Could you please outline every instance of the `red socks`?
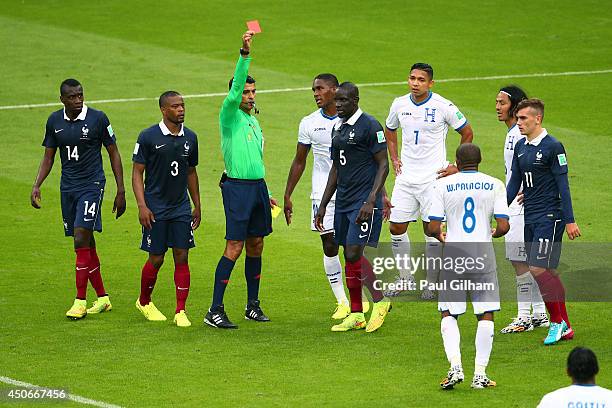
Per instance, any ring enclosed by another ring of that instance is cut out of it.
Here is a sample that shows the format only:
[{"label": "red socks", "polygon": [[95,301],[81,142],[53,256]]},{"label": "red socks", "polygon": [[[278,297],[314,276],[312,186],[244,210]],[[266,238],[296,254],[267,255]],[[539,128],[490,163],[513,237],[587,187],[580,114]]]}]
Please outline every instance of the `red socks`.
[{"label": "red socks", "polygon": [[189,293],[190,281],[190,273],[188,264],[175,264],[174,280],[176,289],[176,309],[175,314],[182,310],[185,310],[185,304]]},{"label": "red socks", "polygon": [[141,289],[139,301],[142,306],[147,305],[151,300],[151,295],[155,285],[159,269],[157,269],[147,260],[142,269],[141,278]]},{"label": "red socks", "polygon": [[90,249],[90,259],[88,274],[88,278],[92,286],[95,290],[98,297],[106,296],[106,293],[102,279],[100,269],[100,263],[95,246]]},{"label": "red socks", "polygon": [[372,266],[366,258],[362,256],[360,260],[361,262],[361,269],[362,273],[361,278],[363,283],[366,287],[370,293],[372,297],[372,301],[375,303],[383,299],[383,295],[381,291],[374,288],[374,283],[377,279],[376,275],[373,272]]},{"label": "red socks", "polygon": [[76,256],[76,265],[75,269],[76,273],[76,286],[77,290],[76,299],[86,300],[86,296],[88,277],[88,272],[90,269],[91,257],[90,252],[90,248],[75,248]]},{"label": "red socks", "polygon": [[565,291],[562,283],[557,275],[548,270],[535,277],[547,309],[550,315],[550,319],[552,322],[559,323],[563,320],[570,326],[565,305]]},{"label": "red socks", "polygon": [[361,262],[359,260],[355,262],[346,261],[345,268],[345,275],[351,306],[351,312],[356,313],[363,311],[362,300],[362,284],[360,279],[361,273]]}]

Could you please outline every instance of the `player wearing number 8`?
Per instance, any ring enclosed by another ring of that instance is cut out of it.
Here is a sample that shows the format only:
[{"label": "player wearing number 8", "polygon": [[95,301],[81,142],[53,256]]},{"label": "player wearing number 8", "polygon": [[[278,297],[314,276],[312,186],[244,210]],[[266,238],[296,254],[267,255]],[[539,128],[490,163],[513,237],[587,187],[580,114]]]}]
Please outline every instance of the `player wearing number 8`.
[{"label": "player wearing number 8", "polygon": [[[174,322],[179,326],[186,327],[191,325],[185,313],[185,305],[190,285],[190,273],[188,263],[188,250],[195,246],[193,232],[199,225],[201,216],[199,186],[196,168],[198,161],[198,144],[196,134],[183,125],[185,113],[185,106],[182,96],[174,91],[167,91],[160,96],[159,104],[163,117],[162,121],[141,132],[136,143],[133,155],[133,163],[132,184],[139,210],[139,219],[143,229],[141,249],[149,253],[149,257],[142,270],[140,296],[135,305],[149,321],[167,320],[151,301],[151,295],[168,247],[172,247],[175,267],[174,278],[176,289],[176,306]],[[189,196],[195,205],[192,212]],[[146,177],[143,183],[143,172]]]},{"label": "player wearing number 8", "polygon": [[554,344],[560,340],[573,338],[574,332],[569,322],[565,304],[565,290],[556,272],[561,252],[561,244],[564,228],[571,240],[580,236],[580,230],[574,219],[568,179],[568,163],[563,145],[543,128],[544,104],[538,99],[528,99],[520,102],[516,110],[517,122],[520,132],[527,137],[518,141],[515,146],[512,164],[512,175],[508,185],[507,197],[509,204],[514,200],[522,183],[524,196],[524,217],[525,221],[524,234],[528,264],[531,273],[537,282],[549,313],[551,322],[548,335],[544,341],[545,345]]},{"label": "player wearing number 8", "polygon": [[[78,319],[85,317],[89,313],[101,313],[112,308],[101,277],[100,268],[93,231],[101,232],[102,226],[100,210],[106,181],[102,165],[101,149],[102,145],[107,149],[117,186],[117,194],[114,201],[113,210],[118,218],[124,213],[126,208],[121,159],[115,140],[115,134],[105,113],[88,107],[84,103],[83,88],[76,79],[66,79],[60,86],[60,99],[65,108],[52,113],[47,121],[43,144],[45,151],[31,194],[31,205],[35,208],[40,209],[41,196],[40,187],[52,169],[56,152],[59,148],[62,168],[60,186],[63,223],[66,236],[73,236],[76,255],[76,299],[66,314],[67,318]],[[88,279],[94,288],[98,297],[90,309],[86,308],[86,294]]]}]

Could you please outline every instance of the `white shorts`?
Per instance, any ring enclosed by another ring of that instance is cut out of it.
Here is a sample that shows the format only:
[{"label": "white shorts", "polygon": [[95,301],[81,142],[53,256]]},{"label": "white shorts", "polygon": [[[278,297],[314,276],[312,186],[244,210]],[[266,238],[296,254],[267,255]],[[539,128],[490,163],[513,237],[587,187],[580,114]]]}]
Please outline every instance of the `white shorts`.
[{"label": "white shorts", "polygon": [[438,303],[438,312],[448,311],[452,315],[460,315],[465,313],[467,309],[467,293],[469,293],[475,315],[481,315],[487,312],[494,312],[500,310],[499,290],[497,278],[497,274],[494,272],[478,275],[478,278],[471,278],[471,282],[490,283],[494,285],[494,290],[453,290],[451,295],[452,301],[447,301],[441,300],[445,297],[443,291],[439,292],[440,301]]},{"label": "white shorts", "polygon": [[512,261],[527,262],[526,249],[524,238],[524,214],[513,215],[511,214],[509,219],[510,229],[505,236],[506,259]]},{"label": "white shorts", "polygon": [[392,194],[391,202],[393,206],[391,212],[389,221],[393,223],[403,223],[416,221],[420,217],[424,222],[429,222],[428,214],[431,201],[430,196],[433,183],[417,184],[409,184],[400,180],[396,180]]},{"label": "white shorts", "polygon": [[[334,228],[335,200],[331,200],[327,206],[325,215],[323,220],[323,224],[324,230],[321,234],[322,235],[333,232]],[[311,225],[311,231],[318,231],[315,226],[314,219],[318,210],[321,200],[313,199],[312,202]]]}]

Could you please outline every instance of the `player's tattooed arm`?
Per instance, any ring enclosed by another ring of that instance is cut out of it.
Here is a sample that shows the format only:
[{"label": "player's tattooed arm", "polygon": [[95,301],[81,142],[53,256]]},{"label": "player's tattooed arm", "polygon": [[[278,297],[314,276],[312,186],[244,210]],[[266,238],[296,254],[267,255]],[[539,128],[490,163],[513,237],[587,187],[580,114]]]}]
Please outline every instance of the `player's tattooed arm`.
[{"label": "player's tattooed arm", "polygon": [[383,149],[374,154],[373,158],[377,165],[377,171],[371,191],[366,202],[362,206],[356,220],[358,224],[371,218],[376,200],[376,198],[383,188],[389,171],[389,166],[387,153],[387,149]]},{"label": "player's tattooed arm", "polygon": [[306,165],[306,160],[310,147],[310,146],[299,143],[298,142],[295,156],[290,169],[286,185],[284,196],[284,212],[287,225],[290,225],[292,216],[293,207],[291,199],[291,196],[305,169]]},{"label": "player's tattooed arm", "polygon": [[315,226],[320,232],[324,231],[323,222],[324,217],[326,212],[326,208],[330,201],[337,188],[337,169],[336,165],[334,161],[330,170],[326,187],[320,204],[317,213],[316,213],[314,222]]},{"label": "player's tattooed arm", "polygon": [[133,162],[132,181],[132,186],[137,203],[139,212],[139,221],[142,226],[150,230],[153,222],[155,222],[154,216],[151,210],[147,207],[144,195],[144,181],[143,176],[145,168],[145,165],[141,163]]},{"label": "player's tattooed arm", "polygon": [[194,205],[192,212],[192,221],[191,225],[193,230],[197,229],[199,227],[201,220],[201,206],[198,175],[195,167],[189,167],[187,179],[187,183],[189,194]]},{"label": "player's tattooed arm", "polygon": [[31,191],[31,205],[37,209],[41,208],[41,195],[40,188],[46,178],[49,174],[53,166],[54,162],[55,154],[57,149],[55,148],[46,147],[44,155],[41,161],[37,175]]},{"label": "player's tattooed arm", "polygon": [[118,148],[116,144],[112,144],[106,147],[108,152],[112,170],[114,175],[117,187],[117,190],[112,212],[116,214],[116,219],[123,215],[126,209],[125,188],[123,175],[122,160]]}]

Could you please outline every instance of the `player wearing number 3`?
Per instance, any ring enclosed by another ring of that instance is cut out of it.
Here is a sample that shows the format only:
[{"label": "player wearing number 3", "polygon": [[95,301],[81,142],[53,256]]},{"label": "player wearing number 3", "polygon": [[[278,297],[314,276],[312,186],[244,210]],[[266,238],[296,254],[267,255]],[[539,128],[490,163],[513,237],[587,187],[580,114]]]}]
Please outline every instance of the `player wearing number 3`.
[{"label": "player wearing number 3", "polygon": [[[175,267],[174,276],[176,291],[176,306],[174,322],[178,327],[187,327],[191,324],[185,313],[185,305],[190,285],[190,273],[188,263],[188,250],[195,246],[193,232],[199,225],[201,217],[199,183],[196,168],[198,161],[198,144],[196,134],[183,125],[185,113],[185,106],[182,96],[174,91],[167,91],[160,96],[159,104],[163,117],[162,121],[140,132],[133,154],[132,184],[139,211],[139,220],[143,228],[141,249],[149,253],[149,257],[142,270],[140,298],[136,300],[136,307],[149,321],[163,321],[167,318],[159,311],[151,301],[151,295],[168,247],[172,247]],[[193,211],[189,201],[188,193],[194,205]],[[143,183],[143,172],[146,177]]]},{"label": "player wearing number 3", "polygon": [[[111,305],[102,280],[93,231],[102,232],[102,226],[100,210],[106,181],[102,165],[101,148],[103,144],[108,152],[117,187],[113,210],[118,218],[125,212],[126,204],[121,159],[112,127],[104,112],[89,108],[84,104],[83,89],[80,83],[74,79],[67,79],[60,85],[60,99],[65,108],[52,113],[48,118],[43,144],[45,151],[31,194],[31,205],[35,208],[40,209],[41,194],[40,187],[52,169],[56,152],[59,148],[62,168],[60,185],[62,214],[65,236],[74,236],[74,246],[76,254],[76,299],[66,315],[69,319],[81,319],[89,313],[93,314],[111,310]],[[94,288],[98,297],[90,309],[86,308],[86,294],[88,279]]]}]

